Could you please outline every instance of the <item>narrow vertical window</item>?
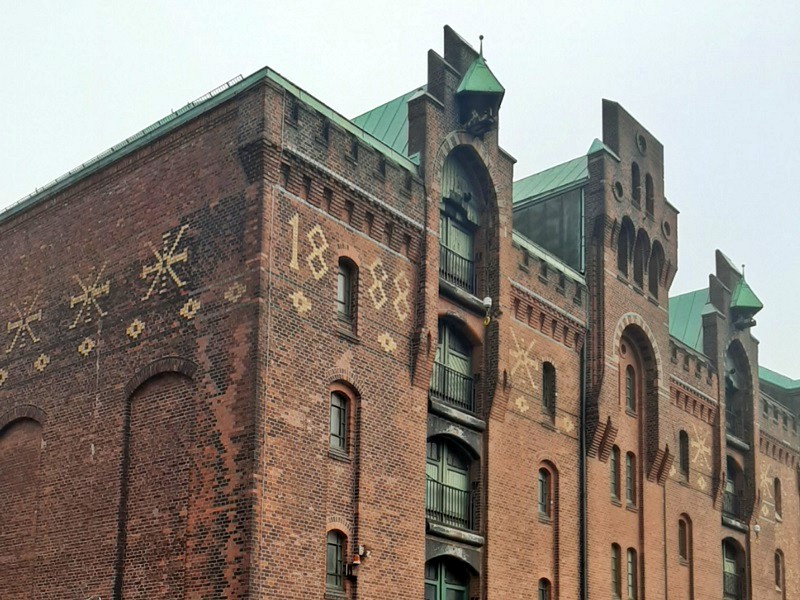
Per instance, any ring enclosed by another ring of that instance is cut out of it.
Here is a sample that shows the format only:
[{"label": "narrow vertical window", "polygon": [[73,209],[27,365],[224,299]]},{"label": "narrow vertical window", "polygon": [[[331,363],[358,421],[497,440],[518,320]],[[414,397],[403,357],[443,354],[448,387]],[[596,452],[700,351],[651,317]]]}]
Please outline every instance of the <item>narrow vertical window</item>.
[{"label": "narrow vertical window", "polygon": [[625,387],[626,409],[631,412],[636,412],[636,380],[634,366],[628,365],[626,369],[625,382]]},{"label": "narrow vertical window", "polygon": [[610,490],[612,499],[617,500],[620,498],[620,475],[619,470],[620,452],[619,447],[614,445],[610,457]]},{"label": "narrow vertical window", "polygon": [[551,496],[552,492],[551,487],[551,473],[546,469],[542,467],[539,471],[538,480],[538,507],[539,515],[548,519],[552,517],[551,504]]},{"label": "narrow vertical window", "polygon": [[337,531],[333,530],[327,533],[326,554],[326,588],[333,590],[344,590],[344,554],[345,538],[343,534]]},{"label": "narrow vertical window", "polygon": [[783,591],[784,583],[784,573],[783,558],[782,554],[780,550],[775,552],[774,559],[774,570],[775,586],[776,590]]},{"label": "narrow vertical window", "polygon": [[636,506],[636,473],[635,456],[630,452],[626,454],[626,501],[629,506]]},{"label": "narrow vertical window", "polygon": [[689,440],[687,432],[682,429],[679,434],[679,467],[681,475],[685,478],[688,478],[690,461],[689,458]]},{"label": "narrow vertical window", "polygon": [[556,368],[549,362],[544,362],[542,370],[542,408],[553,416],[555,414],[556,396]]},{"label": "narrow vertical window", "polygon": [[621,598],[621,553],[620,546],[616,544],[612,544],[611,553],[611,576],[612,596],[615,600]]},{"label": "narrow vertical window", "polygon": [[331,449],[340,452],[347,452],[347,412],[348,402],[346,397],[339,393],[333,392],[330,397],[330,440],[329,444]]},{"label": "narrow vertical window", "polygon": [[654,190],[653,179],[651,175],[647,172],[645,179],[645,194],[646,210],[647,214],[652,215],[654,214]]},{"label": "narrow vertical window", "polygon": [[336,307],[337,305],[337,317],[340,323],[347,327],[352,329],[355,324],[355,288],[357,276],[357,268],[353,262],[345,258],[341,258],[338,265],[337,288]]},{"label": "narrow vertical window", "polygon": [[631,169],[631,186],[634,205],[638,207],[641,205],[641,181],[639,165],[633,161]]},{"label": "narrow vertical window", "polygon": [[782,517],[782,506],[781,487],[781,483],[779,478],[774,478],[774,501],[775,511],[777,516]]},{"label": "narrow vertical window", "polygon": [[678,525],[678,542],[679,558],[683,561],[688,561],[688,533],[686,520],[680,519]]},{"label": "narrow vertical window", "polygon": [[551,585],[548,579],[543,578],[539,580],[538,593],[538,600],[551,600]]},{"label": "narrow vertical window", "polygon": [[638,579],[636,553],[635,549],[629,548],[627,552],[627,588],[628,600],[637,600],[638,596]]}]

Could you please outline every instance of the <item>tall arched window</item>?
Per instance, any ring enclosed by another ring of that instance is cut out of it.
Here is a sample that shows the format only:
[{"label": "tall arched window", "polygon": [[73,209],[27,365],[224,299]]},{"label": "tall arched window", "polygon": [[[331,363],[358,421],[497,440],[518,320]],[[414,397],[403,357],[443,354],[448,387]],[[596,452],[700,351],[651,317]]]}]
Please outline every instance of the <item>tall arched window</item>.
[{"label": "tall arched window", "polygon": [[538,600],[551,600],[552,597],[551,592],[551,585],[550,581],[545,578],[539,579],[538,592]]},{"label": "tall arched window", "polygon": [[430,393],[433,398],[469,412],[474,411],[473,379],[471,367],[472,357],[472,347],[468,340],[448,321],[440,320],[438,330],[438,340],[430,387]]},{"label": "tall arched window", "polygon": [[678,544],[679,558],[683,561],[688,561],[688,526],[686,521],[682,518],[678,521]]},{"label": "tall arched window", "polygon": [[615,599],[621,598],[622,583],[621,564],[621,547],[617,544],[612,544],[611,551],[611,577],[612,597]]},{"label": "tall arched window", "polygon": [[727,600],[743,600],[745,596],[744,557],[744,553],[740,546],[732,538],[727,538],[722,545],[723,571],[723,597]]},{"label": "tall arched window", "polygon": [[552,476],[549,470],[545,468],[540,468],[538,474],[538,511],[541,518],[552,519],[552,506],[553,502],[552,497],[553,493],[552,486]]},{"label": "tall arched window", "polygon": [[614,445],[610,457],[610,486],[611,496],[613,500],[619,500],[620,496],[620,475],[619,471],[620,455],[620,450],[618,446]]},{"label": "tall arched window", "polygon": [[632,222],[629,217],[624,217],[621,223],[617,242],[617,266],[619,271],[627,278],[629,274],[629,266],[633,250],[635,235],[634,227]]},{"label": "tall arched window", "polygon": [[654,241],[653,245],[648,268],[648,289],[650,294],[655,298],[659,298],[659,285],[665,259],[663,247],[658,241]]},{"label": "tall arched window", "polygon": [[333,392],[330,396],[330,413],[329,436],[329,445],[330,449],[342,453],[348,453],[348,423],[349,405],[348,398],[343,394],[339,392]]},{"label": "tall arched window", "polygon": [[464,564],[452,559],[435,559],[425,563],[425,600],[467,600],[468,596],[470,576]]},{"label": "tall arched window", "polygon": [[344,570],[346,551],[346,536],[341,532],[336,530],[332,530],[328,532],[326,540],[326,588],[332,590],[336,590],[340,591],[344,589]]},{"label": "tall arched window", "polygon": [[626,501],[629,506],[636,506],[637,491],[636,484],[637,475],[636,470],[636,456],[631,452],[626,453]]},{"label": "tall arched window", "polygon": [[358,271],[356,265],[350,260],[344,257],[339,259],[337,279],[337,295],[336,299],[337,317],[340,323],[348,329],[354,329],[356,323],[357,305],[356,301],[357,295],[357,275]]},{"label": "tall arched window", "polygon": [[544,362],[542,369],[542,408],[551,415],[555,414],[556,398],[556,370],[551,362]]},{"label": "tall arched window", "polygon": [[426,482],[426,516],[429,520],[449,526],[467,530],[475,530],[474,507],[474,495],[471,488],[470,473],[471,458],[454,443],[442,438],[435,438],[427,442]]},{"label": "tall arched window", "polygon": [[637,409],[637,396],[636,373],[634,367],[631,365],[627,365],[625,372],[625,390],[626,410],[635,413]]},{"label": "tall arched window", "polygon": [[634,205],[638,207],[641,203],[641,179],[639,165],[633,161],[631,169],[631,186]]},{"label": "tall arched window", "polygon": [[649,261],[650,249],[650,242],[649,237],[643,229],[639,229],[635,242],[633,256],[633,276],[634,282],[639,288],[643,288],[644,280],[644,273]]},{"label": "tall arched window", "polygon": [[776,515],[779,517],[782,517],[782,499],[781,484],[780,479],[776,477],[773,484],[774,490],[774,503]]},{"label": "tall arched window", "polygon": [[689,438],[687,433],[685,430],[681,430],[679,434],[679,467],[681,475],[685,478],[688,478],[690,461],[689,452]]},{"label": "tall arched window", "polygon": [[635,549],[629,548],[627,551],[627,588],[628,600],[637,600],[638,596],[638,572],[637,553]]},{"label": "tall arched window", "polygon": [[654,215],[654,188],[653,179],[651,175],[647,172],[645,179],[645,192],[646,212],[650,215]]},{"label": "tall arched window", "polygon": [[776,590],[780,590],[782,598],[786,598],[785,591],[785,578],[783,554],[782,554],[781,550],[776,550],[774,557],[774,572],[775,586]]}]

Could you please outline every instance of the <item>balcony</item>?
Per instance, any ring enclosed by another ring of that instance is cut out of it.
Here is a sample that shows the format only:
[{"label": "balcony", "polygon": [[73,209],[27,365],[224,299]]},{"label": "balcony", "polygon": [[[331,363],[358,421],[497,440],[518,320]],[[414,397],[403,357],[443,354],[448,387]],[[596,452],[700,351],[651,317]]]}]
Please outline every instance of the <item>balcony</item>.
[{"label": "balcony", "polygon": [[440,258],[439,273],[441,278],[450,283],[472,294],[476,293],[475,268],[474,261],[464,257],[456,253],[440,244]]},{"label": "balcony", "polygon": [[470,413],[474,412],[474,393],[473,378],[448,367],[438,362],[434,362],[429,394],[431,398]]},{"label": "balcony", "polygon": [[744,577],[743,572],[723,572],[723,596],[724,600],[744,600]]},{"label": "balcony", "polygon": [[426,518],[431,521],[465,530],[475,530],[475,525],[474,515],[475,511],[474,501],[475,497],[472,492],[449,486],[429,477],[426,481]]},{"label": "balcony", "polygon": [[743,417],[739,414],[730,410],[726,410],[726,433],[731,436],[743,441],[745,440],[745,430]]},{"label": "balcony", "polygon": [[724,516],[737,520],[741,519],[742,498],[740,493],[725,491],[723,495],[722,511]]}]

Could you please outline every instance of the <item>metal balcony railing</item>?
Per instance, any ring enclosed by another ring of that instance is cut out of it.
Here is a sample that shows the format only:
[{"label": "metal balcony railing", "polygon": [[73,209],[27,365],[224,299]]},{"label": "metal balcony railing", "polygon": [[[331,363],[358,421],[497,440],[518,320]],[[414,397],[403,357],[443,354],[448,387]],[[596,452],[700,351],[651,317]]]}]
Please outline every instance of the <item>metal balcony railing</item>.
[{"label": "metal balcony railing", "polygon": [[475,268],[474,261],[464,257],[456,253],[440,244],[440,258],[439,273],[442,278],[452,284],[472,294],[476,293]]},{"label": "metal balcony railing", "polygon": [[463,374],[440,363],[434,361],[429,393],[431,398],[436,399],[465,411],[474,412],[474,393],[473,378]]},{"label": "metal balcony railing", "polygon": [[740,493],[726,491],[723,494],[723,498],[722,511],[724,515],[736,519],[740,519],[741,517],[742,498]]},{"label": "metal balcony railing", "polygon": [[744,600],[744,577],[742,572],[737,573],[725,572],[723,574],[723,596],[725,600]]},{"label": "metal balcony railing", "polygon": [[437,481],[429,477],[426,481],[426,517],[430,520],[446,525],[467,530],[475,530],[474,507],[474,493],[456,488]]},{"label": "metal balcony railing", "polygon": [[726,432],[731,435],[741,440],[745,440],[745,435],[744,420],[742,416],[736,412],[730,410],[726,410]]}]

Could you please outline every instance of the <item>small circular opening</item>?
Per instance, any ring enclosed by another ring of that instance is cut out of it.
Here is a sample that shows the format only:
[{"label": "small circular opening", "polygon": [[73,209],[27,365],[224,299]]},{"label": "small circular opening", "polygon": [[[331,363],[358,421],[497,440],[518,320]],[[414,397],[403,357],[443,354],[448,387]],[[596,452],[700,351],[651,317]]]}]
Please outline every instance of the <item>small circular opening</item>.
[{"label": "small circular opening", "polygon": [[665,235],[668,239],[671,235],[671,228],[670,224],[666,221],[665,220],[662,224],[662,228]]},{"label": "small circular opening", "polygon": [[646,152],[647,148],[647,144],[646,140],[642,134],[638,134],[636,140],[637,146],[640,152],[643,154]]},{"label": "small circular opening", "polygon": [[614,183],[614,191],[615,197],[619,200],[621,200],[623,196],[624,192],[622,184],[618,181]]}]

